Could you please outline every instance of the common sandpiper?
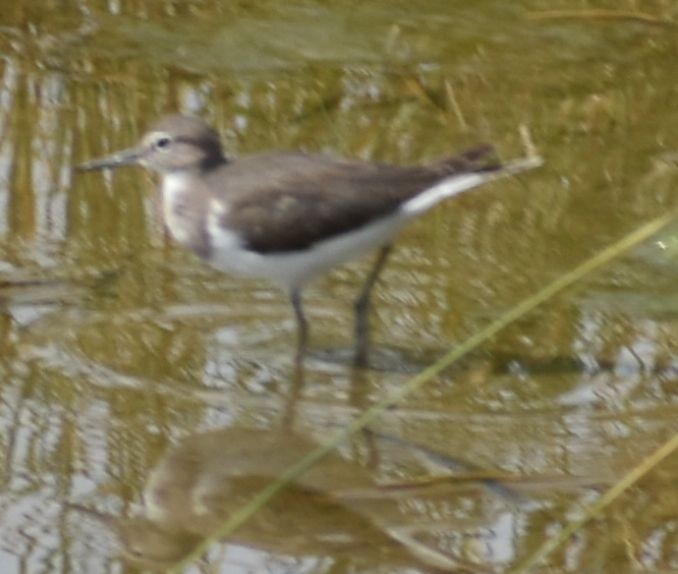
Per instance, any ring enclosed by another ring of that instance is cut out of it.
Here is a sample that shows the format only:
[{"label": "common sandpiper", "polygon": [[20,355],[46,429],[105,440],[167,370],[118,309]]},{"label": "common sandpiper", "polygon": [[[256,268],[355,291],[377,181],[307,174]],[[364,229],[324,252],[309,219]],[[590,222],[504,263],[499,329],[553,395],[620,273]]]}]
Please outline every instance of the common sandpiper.
[{"label": "common sandpiper", "polygon": [[301,361],[307,345],[308,325],[302,306],[302,289],[313,279],[337,266],[372,250],[379,252],[355,303],[356,365],[366,365],[368,356],[368,315],[370,295],[391,250],[393,238],[404,225],[442,201],[484,184],[537,167],[543,162],[535,155],[507,163],[497,162],[492,146],[482,146],[427,165],[401,166],[352,160],[299,152],[278,152],[233,159],[225,157],[217,132],[200,119],[183,115],[171,115],[154,124],[135,147],[80,165],[77,169],[84,171],[139,165],[159,174],[163,216],[166,227],[175,240],[223,271],[269,279],[281,286],[290,296],[298,326],[297,359]]}]

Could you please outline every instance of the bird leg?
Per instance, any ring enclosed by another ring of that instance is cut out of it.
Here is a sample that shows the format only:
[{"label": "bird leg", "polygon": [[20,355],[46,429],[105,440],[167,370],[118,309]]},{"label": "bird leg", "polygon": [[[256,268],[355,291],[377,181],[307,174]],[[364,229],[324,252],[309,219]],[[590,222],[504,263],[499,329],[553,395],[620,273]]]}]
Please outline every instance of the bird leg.
[{"label": "bird leg", "polygon": [[294,288],[291,292],[290,298],[294,310],[297,323],[297,341],[296,362],[297,366],[301,365],[305,356],[308,337],[308,323],[304,313],[302,305],[301,290],[298,288]]},{"label": "bird leg", "polygon": [[369,311],[371,292],[373,287],[377,281],[392,249],[392,244],[386,244],[380,248],[376,259],[369,273],[358,298],[355,302],[355,339],[356,343],[355,352],[355,365],[359,367],[365,367],[368,363],[369,339]]}]

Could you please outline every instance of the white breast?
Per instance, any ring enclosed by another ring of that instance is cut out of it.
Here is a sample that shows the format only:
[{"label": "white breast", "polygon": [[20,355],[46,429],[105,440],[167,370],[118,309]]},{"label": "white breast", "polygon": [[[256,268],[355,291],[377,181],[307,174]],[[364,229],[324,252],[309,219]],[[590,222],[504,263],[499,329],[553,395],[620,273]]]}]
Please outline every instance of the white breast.
[{"label": "white breast", "polygon": [[185,243],[189,241],[191,232],[187,229],[186,222],[178,213],[177,206],[184,203],[186,194],[189,188],[190,184],[188,176],[181,174],[170,174],[163,177],[161,185],[163,215],[166,227],[170,232],[174,239],[180,243]]}]

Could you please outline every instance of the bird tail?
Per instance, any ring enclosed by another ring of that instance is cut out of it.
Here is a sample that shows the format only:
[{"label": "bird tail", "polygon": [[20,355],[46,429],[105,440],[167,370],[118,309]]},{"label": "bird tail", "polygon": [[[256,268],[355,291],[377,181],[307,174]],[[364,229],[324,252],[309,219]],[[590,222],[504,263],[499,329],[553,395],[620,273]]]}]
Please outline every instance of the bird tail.
[{"label": "bird tail", "polygon": [[492,146],[487,145],[474,148],[454,157],[445,159],[432,167],[440,171],[442,179],[438,182],[403,204],[402,211],[407,214],[414,215],[424,212],[443,200],[458,195],[474,188],[502,178],[516,175],[522,172],[540,167],[543,163],[543,159],[537,155],[531,155],[504,163],[499,161]]},{"label": "bird tail", "polygon": [[483,171],[495,171],[501,167],[501,162],[497,154],[494,146],[490,144],[483,144],[467,150],[451,157],[447,157],[431,166],[434,170],[438,171],[441,175]]}]

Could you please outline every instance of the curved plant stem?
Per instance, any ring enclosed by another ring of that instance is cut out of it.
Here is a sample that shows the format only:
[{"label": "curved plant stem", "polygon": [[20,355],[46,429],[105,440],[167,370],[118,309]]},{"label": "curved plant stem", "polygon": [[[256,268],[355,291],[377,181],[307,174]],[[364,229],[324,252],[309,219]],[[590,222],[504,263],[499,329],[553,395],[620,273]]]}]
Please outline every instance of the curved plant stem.
[{"label": "curved plant stem", "polygon": [[544,560],[547,556],[561,545],[589,521],[597,516],[610,504],[634,484],[643,477],[678,448],[678,433],[661,446],[649,456],[643,460],[620,480],[607,490],[596,502],[585,509],[581,517],[568,523],[556,536],[543,542],[541,546],[519,565],[514,569],[510,570],[508,574],[525,574]]}]

